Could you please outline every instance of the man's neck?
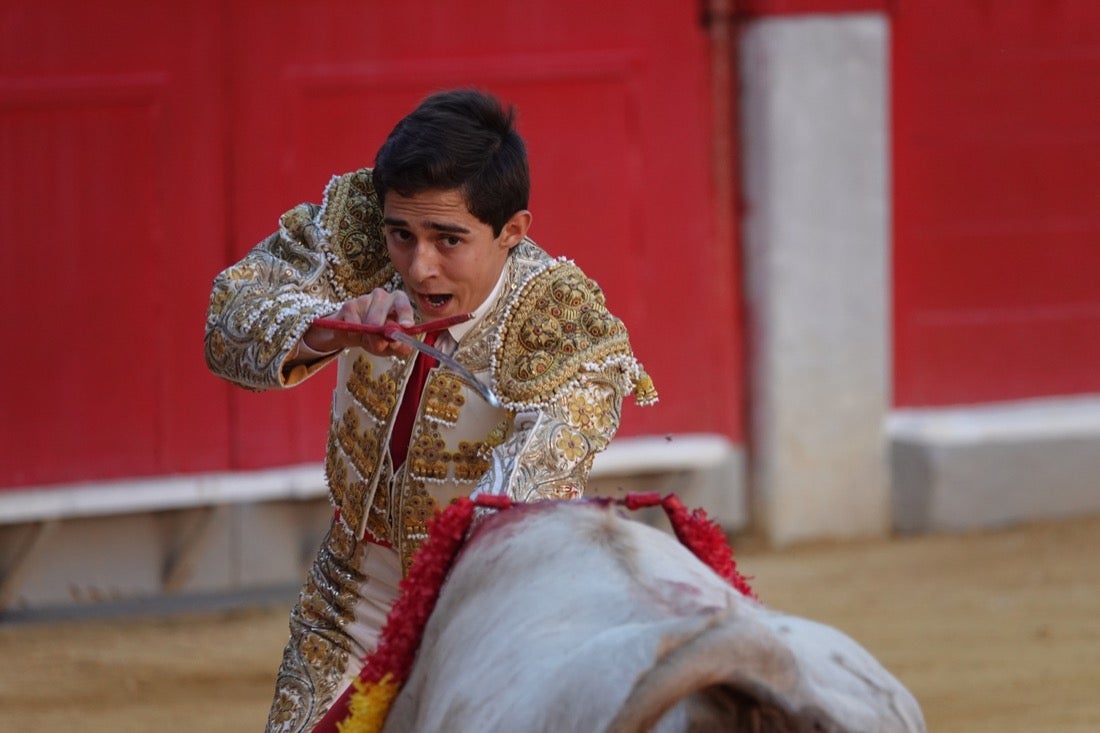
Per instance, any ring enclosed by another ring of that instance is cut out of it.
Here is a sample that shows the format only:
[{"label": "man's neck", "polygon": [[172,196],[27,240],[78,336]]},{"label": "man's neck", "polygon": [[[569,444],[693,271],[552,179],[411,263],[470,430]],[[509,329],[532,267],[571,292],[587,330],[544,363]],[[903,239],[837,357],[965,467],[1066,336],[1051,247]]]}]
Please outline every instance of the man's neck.
[{"label": "man's neck", "polygon": [[494,287],[487,297],[472,313],[472,318],[448,329],[449,334],[456,344],[482,320],[498,297],[502,289],[510,263],[510,258],[505,263]]}]

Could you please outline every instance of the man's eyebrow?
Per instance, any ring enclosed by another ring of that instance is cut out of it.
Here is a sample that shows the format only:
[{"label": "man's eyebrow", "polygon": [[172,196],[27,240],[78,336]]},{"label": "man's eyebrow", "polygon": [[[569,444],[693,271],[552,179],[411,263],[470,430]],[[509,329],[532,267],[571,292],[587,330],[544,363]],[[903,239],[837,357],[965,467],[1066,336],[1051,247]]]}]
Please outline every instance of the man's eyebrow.
[{"label": "man's eyebrow", "polygon": [[[425,226],[433,230],[446,233],[461,234],[470,234],[471,230],[460,225],[429,220],[424,222]],[[409,224],[406,220],[393,217],[384,217],[383,223],[388,226],[405,228],[409,228]]]},{"label": "man's eyebrow", "polygon": [[446,233],[463,234],[470,234],[471,230],[460,225],[454,224],[450,224],[439,222],[428,222],[428,226],[432,229]]}]

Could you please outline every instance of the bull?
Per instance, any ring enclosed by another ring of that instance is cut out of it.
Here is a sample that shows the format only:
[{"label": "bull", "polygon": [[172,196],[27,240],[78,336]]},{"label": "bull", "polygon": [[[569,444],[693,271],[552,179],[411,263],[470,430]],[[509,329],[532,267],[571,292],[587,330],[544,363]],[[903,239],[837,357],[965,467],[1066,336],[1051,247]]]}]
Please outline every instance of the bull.
[{"label": "bull", "polygon": [[[625,516],[612,501],[526,503],[483,517],[458,550],[419,637],[419,648],[384,716],[384,733],[435,731],[524,732],[603,731],[607,733],[743,731],[757,733],[854,732],[913,733],[926,731],[921,709],[912,694],[863,647],[833,627],[771,609],[756,600],[742,578],[703,560],[673,535]],[[382,639],[402,617],[416,615],[398,601]],[[370,730],[351,725],[352,716],[340,730]],[[348,710],[337,704],[338,718]]]}]

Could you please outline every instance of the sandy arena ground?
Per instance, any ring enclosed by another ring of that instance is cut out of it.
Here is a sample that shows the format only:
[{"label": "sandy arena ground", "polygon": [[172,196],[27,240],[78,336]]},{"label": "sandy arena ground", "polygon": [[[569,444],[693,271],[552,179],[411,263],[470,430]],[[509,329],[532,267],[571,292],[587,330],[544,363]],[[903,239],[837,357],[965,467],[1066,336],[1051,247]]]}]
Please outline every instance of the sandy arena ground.
[{"label": "sandy arena ground", "polygon": [[[1100,517],[960,536],[930,536],[887,541],[804,546],[777,552],[746,544],[738,549],[739,566],[768,605],[835,625],[864,644],[913,691],[924,707],[929,730],[937,733],[1100,732]],[[287,607],[267,608],[150,618],[0,625],[0,732],[233,733],[261,730],[285,636]]]}]

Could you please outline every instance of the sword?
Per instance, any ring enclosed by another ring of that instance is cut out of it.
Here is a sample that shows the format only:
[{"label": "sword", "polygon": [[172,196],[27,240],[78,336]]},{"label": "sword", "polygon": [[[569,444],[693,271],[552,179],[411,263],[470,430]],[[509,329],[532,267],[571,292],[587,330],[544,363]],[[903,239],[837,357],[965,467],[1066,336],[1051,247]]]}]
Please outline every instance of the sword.
[{"label": "sword", "polygon": [[492,407],[498,408],[503,405],[497,395],[468,369],[451,356],[416,338],[411,334],[441,331],[452,325],[469,320],[473,314],[463,314],[407,327],[391,321],[383,325],[360,324],[326,318],[314,319],[313,325],[323,328],[380,335],[389,340],[406,345],[433,358],[456,374],[466,382]]}]

